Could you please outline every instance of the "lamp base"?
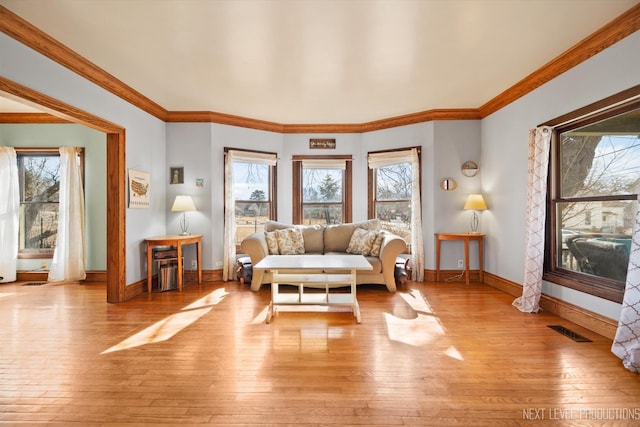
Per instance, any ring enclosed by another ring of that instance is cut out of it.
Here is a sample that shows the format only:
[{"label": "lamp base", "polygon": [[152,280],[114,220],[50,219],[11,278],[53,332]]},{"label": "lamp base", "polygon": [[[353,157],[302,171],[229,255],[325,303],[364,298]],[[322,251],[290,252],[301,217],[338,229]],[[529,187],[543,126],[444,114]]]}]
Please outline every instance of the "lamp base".
[{"label": "lamp base", "polygon": [[470,222],[472,233],[477,233],[477,231],[479,224],[479,218],[477,212],[474,210],[473,209]]},{"label": "lamp base", "polygon": [[185,212],[184,211],[180,222],[181,234],[179,234],[185,236],[191,234],[188,232],[189,222]]}]

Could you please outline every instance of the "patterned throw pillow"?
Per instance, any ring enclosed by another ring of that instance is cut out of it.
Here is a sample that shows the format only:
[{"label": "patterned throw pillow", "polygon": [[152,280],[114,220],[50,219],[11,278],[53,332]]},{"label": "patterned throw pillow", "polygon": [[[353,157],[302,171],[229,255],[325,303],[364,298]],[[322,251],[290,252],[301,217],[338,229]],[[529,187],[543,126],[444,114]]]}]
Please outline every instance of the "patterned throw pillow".
[{"label": "patterned throw pillow", "polygon": [[378,256],[384,235],[383,233],[373,230],[367,230],[360,228],[356,228],[351,237],[348,248],[346,249],[346,253],[359,254],[366,256]]},{"label": "patterned throw pillow", "polygon": [[268,249],[269,256],[270,255],[277,255],[279,254],[278,245],[275,234],[275,231],[271,232],[265,232],[265,237]]},{"label": "patterned throw pillow", "polygon": [[267,245],[269,250],[269,254],[274,255],[286,255],[303,254],[305,253],[304,242],[301,230],[296,228],[290,228],[286,229],[282,229],[269,232],[265,232],[265,237],[267,241]]},{"label": "patterned throw pillow", "polygon": [[378,231],[375,233],[377,233],[376,237],[372,245],[370,256],[374,256],[377,257],[379,256],[382,245],[385,235],[385,231]]}]

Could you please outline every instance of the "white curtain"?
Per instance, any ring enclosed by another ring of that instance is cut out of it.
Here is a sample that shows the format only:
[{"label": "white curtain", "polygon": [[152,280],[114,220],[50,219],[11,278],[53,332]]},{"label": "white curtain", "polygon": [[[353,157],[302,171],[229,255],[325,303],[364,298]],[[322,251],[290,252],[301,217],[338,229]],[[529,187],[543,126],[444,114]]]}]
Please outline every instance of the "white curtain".
[{"label": "white curtain", "polygon": [[412,275],[411,279],[415,281],[424,281],[424,248],[422,227],[421,214],[420,181],[420,163],[417,147],[410,150],[406,150],[376,153],[369,154],[368,159],[369,168],[374,169],[401,163],[410,163],[412,167],[412,188],[411,211],[411,253]]},{"label": "white curtain", "polygon": [[236,280],[235,264],[236,260],[235,236],[236,232],[235,213],[235,201],[233,173],[233,162],[239,162],[265,164],[271,166],[275,166],[278,158],[273,154],[232,150],[228,150],[225,154],[224,172],[225,186],[224,238],[223,269],[223,281]]},{"label": "white curtain", "polygon": [[424,248],[422,228],[421,213],[420,182],[420,164],[417,149],[413,148],[411,151],[412,165],[412,198],[411,202],[412,216],[411,220],[412,234],[411,248],[412,254],[411,260],[412,266],[412,280],[417,281],[424,281]]},{"label": "white curtain", "polygon": [[612,347],[612,352],[622,359],[624,367],[636,373],[640,373],[640,198],[639,196],[635,217],[634,229],[632,239],[625,290],[620,318],[618,326]]},{"label": "white curtain", "polygon": [[541,294],[544,256],[546,203],[547,180],[552,128],[546,126],[530,130],[529,135],[528,160],[527,211],[525,237],[525,266],[522,296],[513,301],[513,305],[523,312],[533,313],[539,311],[539,302]]},{"label": "white curtain", "polygon": [[14,148],[10,147],[0,147],[0,282],[11,282],[16,281],[19,229],[19,188],[17,158]]},{"label": "white curtain", "polygon": [[79,158],[75,147],[60,147],[60,178],[59,201],[59,213],[56,245],[48,278],[49,282],[85,280],[86,276],[85,265],[85,215],[84,196]]}]

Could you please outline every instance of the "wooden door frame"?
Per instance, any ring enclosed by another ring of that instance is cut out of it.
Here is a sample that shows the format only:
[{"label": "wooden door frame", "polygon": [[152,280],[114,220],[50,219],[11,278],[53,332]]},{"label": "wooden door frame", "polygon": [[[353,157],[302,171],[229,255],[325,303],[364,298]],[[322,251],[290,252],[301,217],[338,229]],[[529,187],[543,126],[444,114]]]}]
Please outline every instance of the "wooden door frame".
[{"label": "wooden door frame", "polygon": [[106,252],[107,258],[106,273],[107,303],[117,303],[125,300],[126,275],[126,195],[125,128],[110,122],[5,78],[0,76],[0,94],[7,97],[32,106],[74,123],[81,124],[102,132],[106,133],[107,193],[107,243]]}]

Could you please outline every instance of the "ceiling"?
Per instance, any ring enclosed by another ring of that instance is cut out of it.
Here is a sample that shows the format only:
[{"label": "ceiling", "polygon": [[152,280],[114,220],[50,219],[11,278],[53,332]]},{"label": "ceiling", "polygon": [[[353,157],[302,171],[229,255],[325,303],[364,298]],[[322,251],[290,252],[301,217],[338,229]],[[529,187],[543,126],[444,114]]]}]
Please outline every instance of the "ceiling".
[{"label": "ceiling", "polygon": [[[434,109],[478,108],[638,3],[633,0],[249,0],[0,0],[1,4],[169,111],[210,111],[287,124],[314,123],[361,123]],[[0,99],[0,112],[22,107]]]}]

